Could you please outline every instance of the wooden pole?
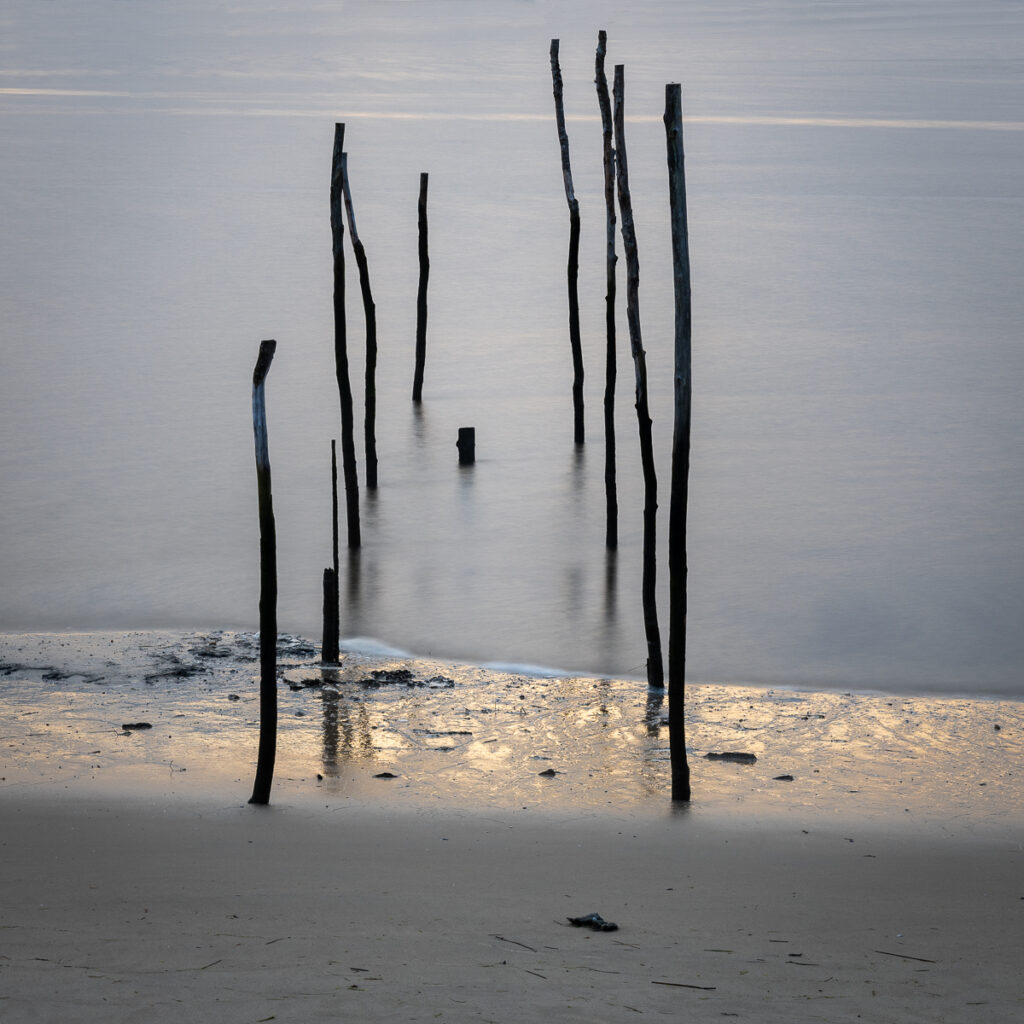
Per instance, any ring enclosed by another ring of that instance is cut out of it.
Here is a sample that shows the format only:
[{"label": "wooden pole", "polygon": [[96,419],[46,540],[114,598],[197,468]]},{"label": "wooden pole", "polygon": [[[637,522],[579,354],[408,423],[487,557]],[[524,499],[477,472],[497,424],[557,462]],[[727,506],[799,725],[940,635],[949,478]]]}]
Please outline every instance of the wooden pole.
[{"label": "wooden pole", "polygon": [[277,716],[276,668],[277,608],[276,535],[272,501],[271,479],[265,406],[265,382],[276,348],[276,340],[266,340],[261,342],[253,377],[253,422],[257,476],[260,537],[260,725],[256,775],[250,803],[264,805],[269,803],[276,756]]},{"label": "wooden pole", "polygon": [[606,213],[606,371],[604,401],[605,451],[606,533],[606,548],[616,550],[618,537],[617,524],[618,510],[616,476],[615,430],[614,409],[617,372],[615,307],[616,290],[615,209],[615,154],[613,146],[613,126],[611,104],[605,71],[606,31],[600,30],[595,63],[597,92],[602,121],[604,186]]},{"label": "wooden pole", "polygon": [[346,327],[345,304],[344,222],[342,214],[342,160],[345,125],[337,122],[335,128],[330,197],[330,203],[333,249],[335,342],[336,373],[340,399],[342,456],[346,498],[348,547],[356,549],[360,546],[359,498],[353,427],[353,402],[349,374]]},{"label": "wooden pole", "polygon": [[669,546],[670,594],[668,665],[669,722],[672,800],[688,801],[691,795],[690,774],[686,753],[684,709],[687,611],[687,519],[691,408],[691,299],[683,141],[681,88],[679,84],[666,84],[665,115],[673,258],[675,321],[674,429],[673,433]]},{"label": "wooden pole", "polygon": [[339,531],[338,526],[339,512],[338,499],[336,441],[332,438],[331,447],[332,491],[332,568],[324,569],[323,594],[323,633],[321,659],[323,663],[336,664],[339,659],[340,620],[339,553]]},{"label": "wooden pole", "polygon": [[652,429],[648,403],[646,361],[641,335],[638,294],[639,284],[639,264],[628,179],[628,167],[624,131],[624,65],[616,65],[614,75],[614,121],[616,153],[618,197],[622,223],[621,228],[627,267],[627,317],[635,374],[636,407],[645,490],[643,546],[642,597],[645,628],[648,650],[647,670],[649,686],[664,687],[664,671],[656,605],[656,538],[657,482],[653,452]]},{"label": "wooden pole", "polygon": [[376,402],[375,377],[377,358],[376,319],[375,307],[370,286],[367,260],[364,247],[358,235],[351,195],[347,164],[347,153],[342,153],[341,169],[345,208],[351,242],[357,265],[363,303],[366,334],[364,392],[365,396],[364,417],[365,476],[367,489],[377,489],[377,458],[375,432],[375,418]]},{"label": "wooden pole", "polygon": [[414,403],[421,403],[426,349],[427,304],[427,291],[429,272],[427,206],[428,174],[424,171],[420,176],[420,186],[418,204],[418,247],[420,272],[417,299],[417,316],[415,368],[412,399]]},{"label": "wooden pole", "polygon": [[569,144],[565,124],[562,79],[559,62],[559,39],[551,39],[550,58],[557,129],[560,146],[564,186],[570,217],[570,236],[567,269],[570,342],[574,373],[572,393],[574,410],[574,443],[584,444],[584,372],[581,347],[578,290],[578,274],[580,227],[579,203],[574,193],[569,154]]}]

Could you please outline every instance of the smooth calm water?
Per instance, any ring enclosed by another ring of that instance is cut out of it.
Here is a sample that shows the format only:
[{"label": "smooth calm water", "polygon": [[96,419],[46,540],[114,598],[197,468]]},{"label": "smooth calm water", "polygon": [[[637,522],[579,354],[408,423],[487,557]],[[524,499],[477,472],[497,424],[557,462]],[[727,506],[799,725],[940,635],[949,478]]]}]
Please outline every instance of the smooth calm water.
[{"label": "smooth calm water", "polygon": [[[362,496],[364,549],[344,570],[342,632],[425,654],[642,676],[645,651],[639,601],[642,500],[621,278],[618,413],[621,550],[610,560],[603,549],[603,200],[593,56],[598,28],[609,30],[609,65],[626,64],[627,143],[642,265],[641,306],[666,526],[671,400],[672,299],[663,125],[663,84],[683,82],[694,300],[694,410],[690,521],[690,677],[696,680],[1024,694],[1024,401],[1024,233],[1024,11],[1017,2],[644,2],[622,6],[597,2],[49,3],[9,0],[0,12],[0,324],[0,629],[254,625],[258,611],[258,543],[249,384],[260,338],[280,341],[267,390],[279,544],[281,627],[319,637],[322,568],[330,562],[329,450],[340,429],[333,367],[328,186],[334,121],[344,120],[357,219],[368,253],[379,322],[379,493]],[[573,449],[564,273],[568,225],[553,118],[547,44],[560,37],[575,182],[583,216],[582,292],[589,442]],[[419,172],[430,172],[431,287],[425,403],[411,407]],[[362,313],[350,258],[349,321],[354,386],[361,387]],[[477,426],[478,464],[459,470],[454,443],[459,425]]]}]

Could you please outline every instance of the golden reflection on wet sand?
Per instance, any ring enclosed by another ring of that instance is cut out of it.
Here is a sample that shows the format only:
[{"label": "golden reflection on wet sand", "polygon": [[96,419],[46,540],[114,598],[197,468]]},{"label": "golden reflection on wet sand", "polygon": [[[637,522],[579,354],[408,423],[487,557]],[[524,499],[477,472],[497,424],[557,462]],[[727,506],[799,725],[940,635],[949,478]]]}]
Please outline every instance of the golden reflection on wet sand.
[{"label": "golden reflection on wet sand", "polygon": [[[322,799],[329,805],[382,799],[451,805],[662,811],[668,791],[667,701],[638,681],[536,676],[434,662],[347,656],[339,669],[321,668],[310,648],[299,645],[281,657],[280,726],[276,784],[279,799]],[[788,691],[706,684],[690,686],[686,703],[696,808],[769,814],[811,811],[927,823],[1020,824],[1024,705],[1010,701]],[[252,639],[240,634],[132,634],[4,636],[0,641],[0,731],[3,753],[0,789],[38,785],[151,786],[192,793],[206,788],[246,794],[255,757],[258,696]],[[709,759],[707,753],[752,753],[754,764]],[[145,721],[151,728],[123,729]]]}]

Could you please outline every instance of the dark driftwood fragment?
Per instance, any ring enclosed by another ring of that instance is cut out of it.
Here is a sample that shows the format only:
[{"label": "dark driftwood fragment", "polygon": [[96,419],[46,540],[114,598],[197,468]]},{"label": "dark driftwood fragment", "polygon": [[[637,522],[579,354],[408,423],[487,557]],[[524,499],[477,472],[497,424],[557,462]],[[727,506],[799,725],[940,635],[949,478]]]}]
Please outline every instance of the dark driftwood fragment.
[{"label": "dark driftwood fragment", "polygon": [[570,236],[567,269],[570,344],[574,371],[573,385],[574,427],[574,440],[576,444],[584,444],[584,399],[583,395],[584,377],[580,331],[578,288],[578,273],[580,230],[579,203],[574,193],[569,154],[569,144],[565,125],[562,78],[559,63],[559,39],[551,39],[550,57],[557,130],[560,146],[564,186],[570,217]]},{"label": "dark driftwood fragment", "polygon": [[276,348],[276,340],[264,340],[261,344],[253,378],[253,422],[257,476],[260,536],[260,730],[256,774],[250,803],[264,805],[269,802],[276,756],[277,719],[276,667],[277,611],[276,533],[272,502],[271,477],[265,407],[265,382]]},{"label": "dark driftwood fragment", "polygon": [[457,447],[459,454],[459,463],[465,465],[473,464],[475,460],[475,428],[471,427],[458,428],[458,434]]},{"label": "dark driftwood fragment", "polygon": [[417,297],[417,316],[415,366],[412,400],[416,403],[422,402],[422,394],[426,348],[427,304],[427,291],[429,274],[428,232],[427,209],[428,174],[424,171],[420,176],[420,186],[418,204],[418,249],[420,270]]},{"label": "dark driftwood fragment", "polygon": [[611,104],[605,71],[606,31],[600,30],[595,63],[596,76],[595,80],[602,121],[604,188],[606,212],[606,371],[604,401],[605,453],[606,531],[606,548],[613,550],[617,548],[617,497],[614,412],[617,371],[615,311],[617,257],[615,249],[615,154],[613,144],[613,126]]},{"label": "dark driftwood fragment", "polygon": [[670,982],[664,981],[652,980],[652,984],[672,987],[676,987],[692,989],[704,991],[715,991],[717,986],[703,986],[694,984]]},{"label": "dark driftwood fragment", "polygon": [[669,182],[674,285],[674,364],[674,423],[672,453],[669,541],[670,602],[669,623],[668,672],[671,779],[671,799],[688,801],[691,795],[689,766],[687,761],[684,712],[687,615],[687,518],[691,412],[691,298],[682,123],[681,88],[679,84],[667,84],[666,89],[665,123]]},{"label": "dark driftwood fragment", "polygon": [[345,307],[345,279],[342,163],[345,125],[339,122],[335,127],[330,196],[330,204],[333,250],[335,345],[336,374],[340,398],[342,458],[346,497],[348,547],[357,549],[360,545],[359,499],[353,423],[353,402],[349,375]]},{"label": "dark driftwood fragment", "polygon": [[376,401],[375,378],[377,357],[376,322],[375,304],[372,297],[365,249],[358,235],[351,195],[347,164],[347,153],[342,153],[341,168],[345,207],[350,237],[357,265],[364,309],[365,331],[364,422],[365,472],[367,489],[377,488],[377,458],[375,432],[375,419]]},{"label": "dark driftwood fragment", "polygon": [[919,962],[931,963],[933,964],[938,962],[937,960],[918,957],[892,952],[879,950],[875,950],[874,952],[882,955],[886,955]]},{"label": "dark driftwood fragment", "polygon": [[614,127],[615,131],[618,197],[622,223],[621,228],[627,268],[627,317],[635,374],[635,394],[645,491],[643,543],[642,596],[644,620],[648,651],[647,672],[649,686],[661,688],[664,684],[664,670],[656,604],[656,537],[657,481],[653,451],[652,428],[648,404],[646,358],[642,343],[639,313],[639,263],[628,178],[628,167],[624,131],[624,65],[616,65],[614,77]]}]

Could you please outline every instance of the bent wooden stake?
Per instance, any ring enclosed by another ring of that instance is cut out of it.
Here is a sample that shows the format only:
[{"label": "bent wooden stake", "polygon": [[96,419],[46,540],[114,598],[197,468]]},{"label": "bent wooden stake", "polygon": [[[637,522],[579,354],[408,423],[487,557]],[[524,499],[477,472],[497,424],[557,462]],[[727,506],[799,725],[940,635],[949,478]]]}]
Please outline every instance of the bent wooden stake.
[{"label": "bent wooden stake", "polygon": [[277,723],[276,658],[277,630],[277,602],[276,533],[272,502],[271,477],[266,420],[264,383],[276,349],[276,340],[264,340],[261,344],[253,376],[253,421],[257,475],[260,537],[260,727],[256,775],[250,803],[264,805],[269,803],[276,756]]}]

